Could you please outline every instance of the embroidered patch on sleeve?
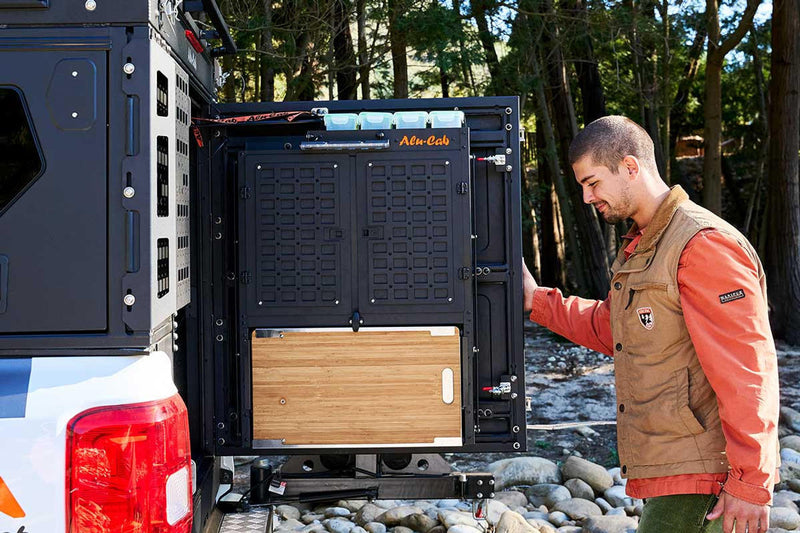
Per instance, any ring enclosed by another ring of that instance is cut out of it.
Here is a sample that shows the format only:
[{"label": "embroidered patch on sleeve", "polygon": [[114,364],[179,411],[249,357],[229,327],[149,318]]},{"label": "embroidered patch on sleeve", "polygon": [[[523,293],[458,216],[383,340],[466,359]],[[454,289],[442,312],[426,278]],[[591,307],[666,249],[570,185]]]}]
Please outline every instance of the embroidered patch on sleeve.
[{"label": "embroidered patch on sleeve", "polygon": [[721,304],[729,303],[729,302],[745,298],[745,293],[743,289],[737,289],[737,290],[723,294],[719,295],[719,297]]}]

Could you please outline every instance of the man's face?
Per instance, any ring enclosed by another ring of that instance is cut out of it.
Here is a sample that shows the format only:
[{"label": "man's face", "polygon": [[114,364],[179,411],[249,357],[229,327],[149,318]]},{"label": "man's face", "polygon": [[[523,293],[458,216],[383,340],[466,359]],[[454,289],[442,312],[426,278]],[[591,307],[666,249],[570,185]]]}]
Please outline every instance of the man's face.
[{"label": "man's face", "polygon": [[606,166],[595,164],[591,157],[587,155],[580,159],[572,165],[576,179],[583,189],[583,202],[593,205],[608,224],[615,224],[632,216],[634,209],[630,187],[631,181],[628,168],[621,163],[616,174],[612,173]]}]

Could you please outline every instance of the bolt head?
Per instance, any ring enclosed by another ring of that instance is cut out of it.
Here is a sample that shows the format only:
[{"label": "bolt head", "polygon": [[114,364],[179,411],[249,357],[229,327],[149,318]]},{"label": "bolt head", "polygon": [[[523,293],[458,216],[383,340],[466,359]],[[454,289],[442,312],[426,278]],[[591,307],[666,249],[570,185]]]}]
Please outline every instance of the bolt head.
[{"label": "bolt head", "polygon": [[479,486],[483,485],[483,481],[481,480],[477,480],[477,482],[476,482],[478,486]]},{"label": "bolt head", "polygon": [[494,486],[495,482],[495,480],[494,479],[490,479],[488,482],[488,483],[490,486]]},{"label": "bolt head", "polygon": [[125,63],[123,66],[123,72],[128,75],[130,75],[134,73],[135,69],[135,65],[132,63]]},{"label": "bolt head", "polygon": [[505,168],[506,173],[507,172],[511,172],[513,168],[511,165],[507,165]]},{"label": "bolt head", "polygon": [[483,493],[479,492],[476,495],[476,496],[478,499],[482,499],[483,497]]},{"label": "bolt head", "polygon": [[95,10],[97,6],[96,1],[94,0],[87,0],[85,3],[85,9],[90,12]]},{"label": "bolt head", "polygon": [[135,303],[136,299],[134,295],[132,294],[126,294],[123,300],[125,305],[128,306],[133,306]]},{"label": "bolt head", "polygon": [[512,149],[509,147],[505,149],[505,153],[508,155],[512,154]]},{"label": "bolt head", "polygon": [[174,353],[179,351],[179,346],[177,344],[173,344],[172,348]]},{"label": "bolt head", "polygon": [[129,186],[124,188],[123,192],[123,196],[126,198],[133,198],[135,195],[135,189]]}]

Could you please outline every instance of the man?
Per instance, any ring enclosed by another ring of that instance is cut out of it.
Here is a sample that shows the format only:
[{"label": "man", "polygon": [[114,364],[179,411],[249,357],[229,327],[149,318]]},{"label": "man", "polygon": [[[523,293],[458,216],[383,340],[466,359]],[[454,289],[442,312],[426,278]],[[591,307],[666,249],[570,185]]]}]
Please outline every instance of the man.
[{"label": "man", "polygon": [[626,490],[630,496],[646,500],[638,531],[642,533],[719,531],[740,533],[766,531],[777,466],[778,379],[776,354],[768,320],[765,281],[762,266],[752,246],[733,226],[692,202],[680,187],[669,188],[658,175],[652,142],[645,130],[625,117],[607,116],[590,123],[575,139],[568,154],[577,180],[583,189],[583,201],[594,206],[606,222],[613,224],[631,218],[634,223],[612,268],[611,288],[606,301],[564,298],[557,289],[538,287],[527,268],[523,268],[526,309],[531,309],[531,319],[576,342],[615,357],[618,447],[622,476],[628,478]]}]

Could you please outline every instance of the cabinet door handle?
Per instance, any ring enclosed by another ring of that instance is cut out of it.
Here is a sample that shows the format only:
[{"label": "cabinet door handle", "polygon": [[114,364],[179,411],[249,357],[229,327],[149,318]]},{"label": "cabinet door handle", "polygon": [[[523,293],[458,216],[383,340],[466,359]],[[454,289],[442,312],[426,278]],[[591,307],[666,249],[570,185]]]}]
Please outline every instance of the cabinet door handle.
[{"label": "cabinet door handle", "polygon": [[0,255],[0,314],[5,313],[7,308],[8,279],[9,265],[8,257],[4,255]]}]

